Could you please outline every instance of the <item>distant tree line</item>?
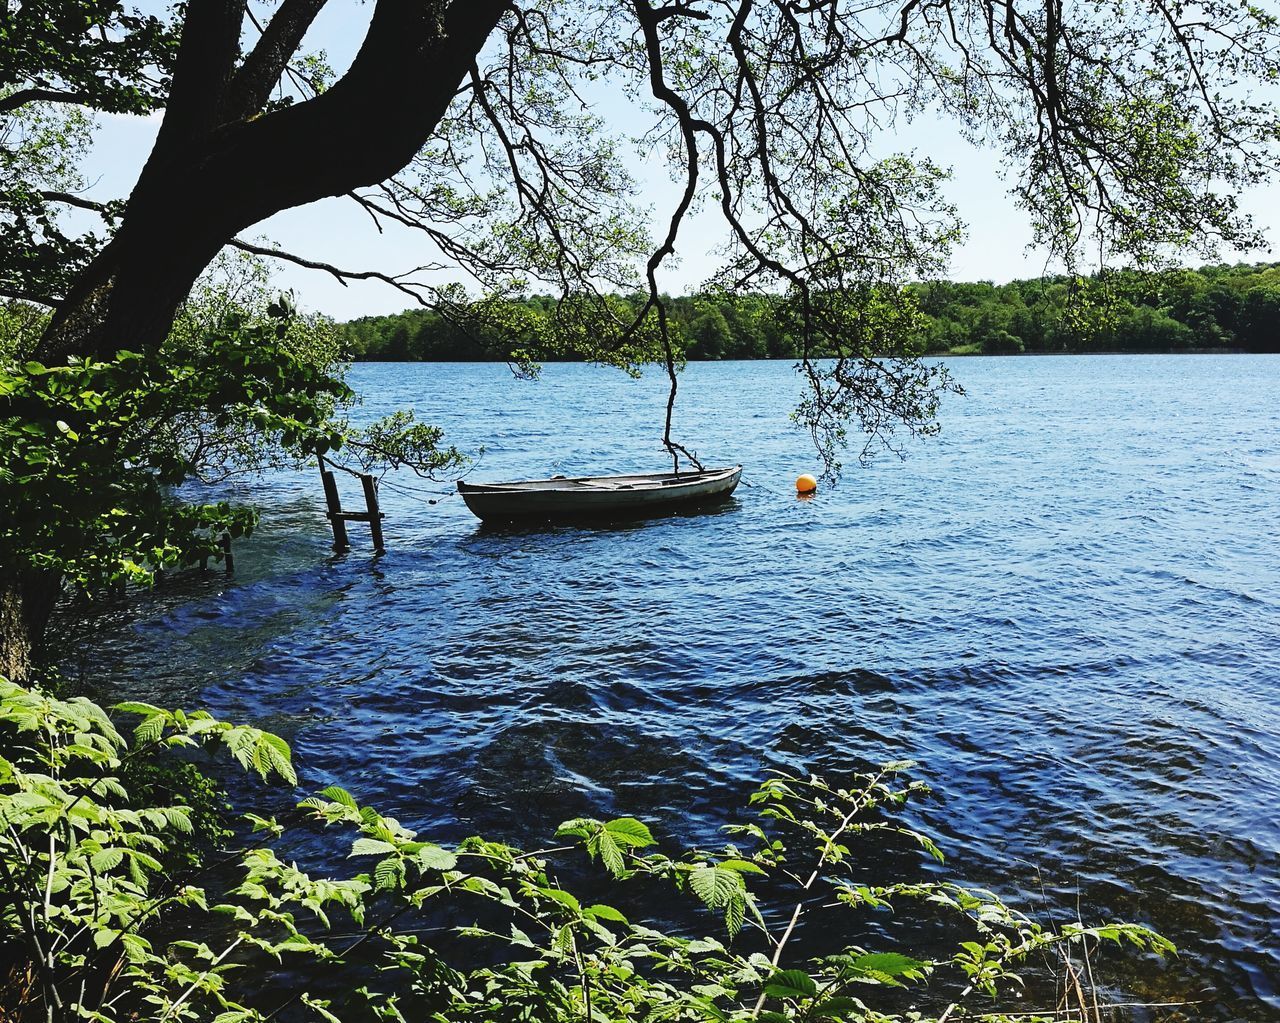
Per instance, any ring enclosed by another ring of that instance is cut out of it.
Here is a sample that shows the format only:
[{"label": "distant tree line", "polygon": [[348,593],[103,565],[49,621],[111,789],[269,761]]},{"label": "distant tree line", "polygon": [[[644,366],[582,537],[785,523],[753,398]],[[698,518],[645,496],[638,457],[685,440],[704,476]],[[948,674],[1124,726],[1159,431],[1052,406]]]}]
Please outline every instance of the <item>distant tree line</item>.
[{"label": "distant tree line", "polygon": [[1280,264],[1240,265],[1146,273],[1131,271],[1112,272],[1104,278],[1077,279],[1049,277],[1001,285],[934,281],[915,286],[920,305],[929,322],[928,351],[962,354],[1014,354],[1024,352],[1239,350],[1254,352],[1280,352]]},{"label": "distant tree line", "polygon": [[[1106,351],[1161,352],[1204,350],[1280,352],[1280,265],[1225,265],[1151,273],[1118,270],[1096,278],[1045,277],[1008,283],[931,281],[910,285],[924,322],[923,352],[942,354],[1084,353]],[[775,314],[780,301],[774,295],[710,293],[668,298],[673,335],[688,360],[795,358],[799,354],[798,341]],[[500,361],[509,357],[513,342],[501,323],[460,323],[431,310],[415,309],[392,315],[359,318],[337,327],[350,355],[357,360],[412,361]],[[516,320],[549,323],[556,317],[556,300],[545,295],[510,302]],[[622,295],[616,301],[620,315],[642,302]],[[575,359],[571,351],[557,357]]]}]

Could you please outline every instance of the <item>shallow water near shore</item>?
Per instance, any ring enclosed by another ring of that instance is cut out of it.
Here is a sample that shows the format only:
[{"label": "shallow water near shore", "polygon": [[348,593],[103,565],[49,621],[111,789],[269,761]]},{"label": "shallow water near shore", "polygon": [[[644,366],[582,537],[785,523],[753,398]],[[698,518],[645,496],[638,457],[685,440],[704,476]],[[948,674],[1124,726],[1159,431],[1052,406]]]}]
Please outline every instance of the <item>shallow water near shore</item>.
[{"label": "shallow water near shore", "polygon": [[[708,843],[769,768],[834,773],[909,757],[940,798],[921,812],[949,855],[947,871],[1039,911],[1136,920],[1160,929],[1184,951],[1171,967],[1129,966],[1122,984],[1138,1000],[1198,999],[1189,1016],[1280,1020],[1280,356],[1102,356],[955,360],[952,370],[969,395],[945,403],[942,435],[860,469],[852,457],[842,484],[798,501],[790,482],[816,465],[806,436],[787,421],[802,386],[788,364],[691,364],[683,379],[676,433],[710,465],[745,464],[745,483],[730,501],[709,511],[604,527],[484,528],[441,486],[394,474],[382,489],[389,554],[371,558],[366,530],[352,524],[353,552],[332,556],[316,474],[280,474],[242,493],[265,509],[260,534],[237,549],[237,575],[189,580],[92,620],[67,666],[140,696],[258,722],[291,738],[305,786],[335,782],[438,839],[481,832],[531,844],[573,814],[636,814],[679,841]],[[463,450],[487,449],[472,480],[661,470],[662,374],[634,381],[602,368],[551,365],[538,383],[514,381],[503,366],[359,364],[350,374],[370,416],[410,406]]]}]

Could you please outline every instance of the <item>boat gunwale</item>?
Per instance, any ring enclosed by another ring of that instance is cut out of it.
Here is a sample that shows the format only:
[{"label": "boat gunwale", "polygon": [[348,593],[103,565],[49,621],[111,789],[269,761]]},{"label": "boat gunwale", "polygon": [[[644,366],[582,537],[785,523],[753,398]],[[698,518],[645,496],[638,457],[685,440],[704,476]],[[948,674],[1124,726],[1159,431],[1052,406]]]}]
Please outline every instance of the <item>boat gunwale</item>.
[{"label": "boat gunwale", "polygon": [[677,481],[681,484],[691,485],[716,481],[742,471],[742,464],[727,467],[688,473],[659,473],[572,477],[487,483],[470,483],[463,480],[457,480],[458,492],[487,493],[530,492],[547,493],[583,493],[571,484],[609,482],[642,481],[654,483],[653,490],[659,490],[663,481]]}]

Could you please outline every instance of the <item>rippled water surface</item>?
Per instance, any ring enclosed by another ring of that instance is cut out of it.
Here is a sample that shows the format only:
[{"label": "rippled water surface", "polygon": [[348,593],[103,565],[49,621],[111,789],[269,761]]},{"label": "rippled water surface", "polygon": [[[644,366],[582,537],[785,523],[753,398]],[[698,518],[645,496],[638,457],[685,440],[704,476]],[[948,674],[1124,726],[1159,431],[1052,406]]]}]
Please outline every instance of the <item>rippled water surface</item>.
[{"label": "rippled water surface", "polygon": [[[1152,923],[1185,950],[1169,969],[1140,964],[1124,980],[1127,993],[1154,1000],[1193,997],[1214,1018],[1280,1019],[1280,357],[1098,356],[959,360],[952,369],[969,393],[944,407],[942,436],[848,473],[839,488],[797,501],[790,480],[815,465],[806,437],[787,422],[800,387],[789,366],[773,363],[693,364],[682,385],[678,432],[710,464],[745,463],[747,485],[715,511],[605,528],[483,529],[455,496],[432,506],[396,487],[422,485],[395,475],[383,490],[390,554],[373,560],[362,527],[353,526],[354,552],[331,557],[315,475],[278,477],[250,491],[268,513],[260,536],[241,547],[236,578],[185,585],[99,623],[77,658],[89,671],[111,666],[125,687],[264,723],[292,738],[306,783],[340,782],[411,824],[450,838],[480,830],[532,843],[560,819],[584,811],[645,816],[678,840],[710,841],[749,786],[771,767],[838,772],[888,758],[913,757],[941,799],[924,813],[948,850],[950,871],[1016,899]],[[663,381],[580,366],[550,366],[539,383],[517,382],[499,365],[359,365],[351,376],[371,415],[410,405],[463,449],[487,449],[473,480],[659,469]]]}]

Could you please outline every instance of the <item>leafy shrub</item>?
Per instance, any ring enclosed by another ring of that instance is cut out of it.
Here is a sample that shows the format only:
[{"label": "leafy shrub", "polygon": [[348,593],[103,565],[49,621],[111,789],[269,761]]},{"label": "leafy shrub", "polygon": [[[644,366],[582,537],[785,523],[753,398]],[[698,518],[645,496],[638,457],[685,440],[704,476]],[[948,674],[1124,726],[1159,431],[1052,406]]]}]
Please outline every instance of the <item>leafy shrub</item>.
[{"label": "leafy shrub", "polygon": [[309,451],[325,452],[342,441],[328,426],[326,415],[331,399],[347,389],[339,382],[287,356],[270,330],[257,329],[231,335],[183,362],[121,351],[109,361],[81,361],[50,368],[33,361],[20,366],[0,366],[0,559],[4,570],[53,572],[85,591],[125,581],[148,582],[155,568],[187,565],[221,555],[216,534],[224,530],[237,537],[253,527],[254,513],[222,503],[189,505],[175,499],[173,487],[195,474],[198,454],[174,441],[167,428],[193,409],[204,409],[224,427],[237,422]]},{"label": "leafy shrub", "polygon": [[[218,748],[261,776],[295,781],[286,743],[265,731],[134,702],[115,709],[140,721],[127,741],[104,710],[86,699],[63,700],[0,680],[0,875],[4,894],[0,939],[16,967],[2,996],[14,1020],[262,1021],[278,1018],[468,1021],[662,1020],[735,1021],[920,1021],[926,1004],[940,1021],[958,1016],[976,993],[999,999],[1033,955],[1106,939],[1164,953],[1172,946],[1142,927],[1126,924],[1048,930],[1005,906],[995,895],[942,881],[868,883],[855,879],[860,842],[873,835],[895,834],[940,860],[936,846],[894,813],[928,789],[904,777],[906,763],[890,764],[844,788],[813,778],[772,777],[751,796],[757,819],[727,829],[732,844],[670,857],[638,819],[573,819],[559,829],[556,846],[528,852],[475,837],[449,849],[428,841],[334,786],[305,800],[285,822],[253,817],[254,841],[238,853],[238,875],[223,886],[188,884],[161,869],[166,852],[185,843],[194,823],[189,806],[141,804],[122,783],[128,760],[172,748]],[[947,916],[964,937],[943,957],[851,946],[817,958],[803,958],[793,941],[800,918],[818,904],[864,911],[916,904]],[[365,868],[346,878],[314,877],[279,853],[279,842],[312,824],[350,833],[350,856]],[[558,879],[577,863],[616,885],[616,900],[640,906],[634,920],[614,905],[582,899]],[[718,936],[698,936],[656,926],[670,909],[671,894],[711,913]],[[283,993],[251,978],[287,957],[298,983]],[[182,937],[163,941],[166,922],[181,918]],[[891,996],[906,993],[917,1006],[897,1013]],[[930,998],[918,985],[932,977],[937,990]]]},{"label": "leafy shrub", "polygon": [[981,341],[981,350],[983,354],[992,355],[999,355],[1022,354],[1024,350],[1023,341],[1006,330],[994,329],[984,335]]},{"label": "leafy shrub", "polygon": [[360,431],[334,414],[355,396],[313,353],[299,352],[293,313],[284,302],[267,317],[249,324],[228,313],[225,333],[205,338],[185,349],[145,355],[123,351],[104,361],[75,361],[63,366],[0,364],[0,573],[16,578],[20,573],[41,572],[86,592],[127,582],[149,584],[156,569],[189,566],[223,555],[217,535],[242,536],[255,526],[256,512],[224,502],[190,503],[180,500],[174,488],[185,481],[264,467],[271,449],[287,460],[328,456],[339,448],[363,468],[407,466],[425,475],[463,461],[455,450],[440,448],[441,432],[399,412]]},{"label": "leafy shrub", "polygon": [[204,866],[233,836],[231,806],[225,788],[191,761],[163,756],[135,756],[122,761],[119,780],[129,795],[131,804],[138,806],[157,806],[172,805],[184,809],[193,829],[178,842],[170,844],[159,857],[165,873]]}]

